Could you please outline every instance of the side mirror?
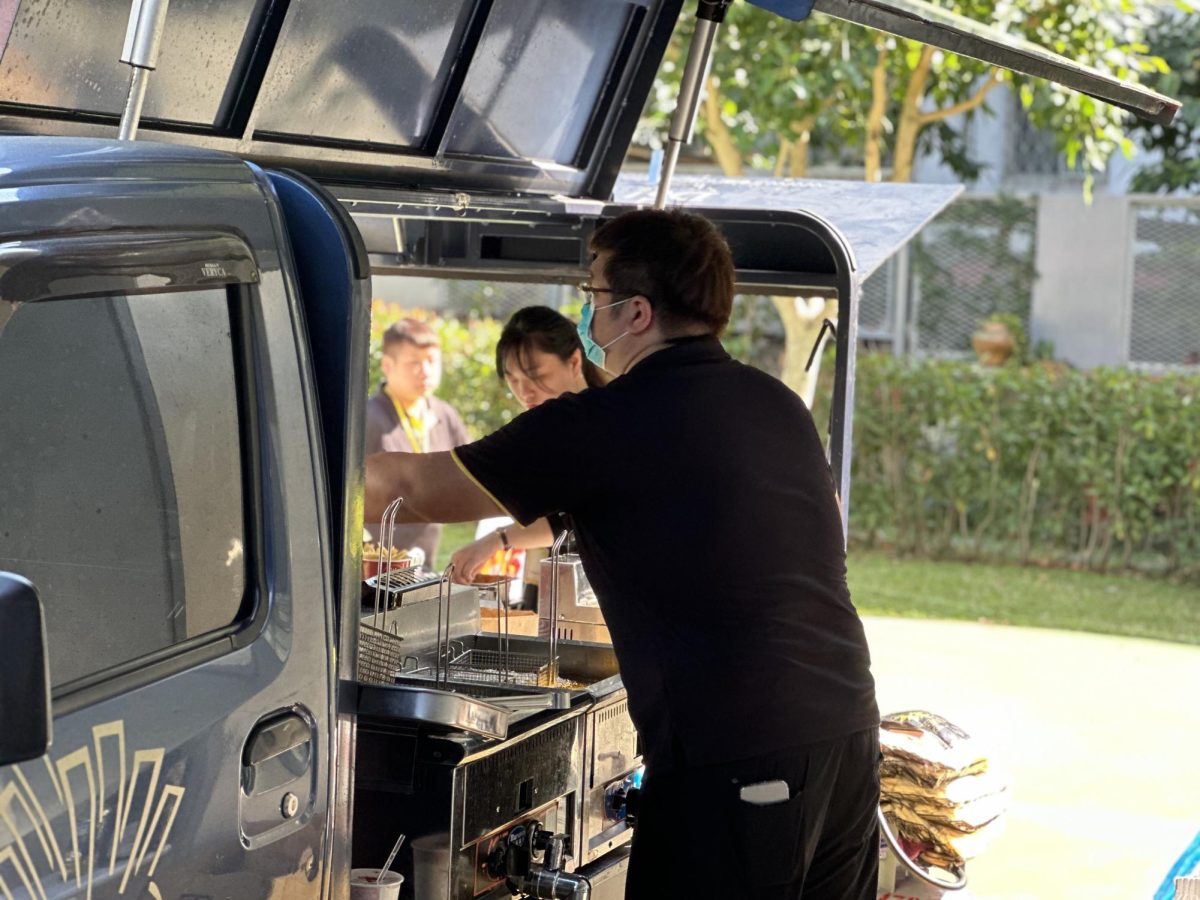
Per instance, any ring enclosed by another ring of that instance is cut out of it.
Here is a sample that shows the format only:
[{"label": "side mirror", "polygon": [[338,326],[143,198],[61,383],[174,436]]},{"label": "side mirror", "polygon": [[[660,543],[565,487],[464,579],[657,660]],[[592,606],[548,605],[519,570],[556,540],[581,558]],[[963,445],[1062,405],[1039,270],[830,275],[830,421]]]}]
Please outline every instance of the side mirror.
[{"label": "side mirror", "polygon": [[0,571],[0,767],[43,756],[50,746],[52,725],[47,648],[41,603],[34,585],[21,576]]}]

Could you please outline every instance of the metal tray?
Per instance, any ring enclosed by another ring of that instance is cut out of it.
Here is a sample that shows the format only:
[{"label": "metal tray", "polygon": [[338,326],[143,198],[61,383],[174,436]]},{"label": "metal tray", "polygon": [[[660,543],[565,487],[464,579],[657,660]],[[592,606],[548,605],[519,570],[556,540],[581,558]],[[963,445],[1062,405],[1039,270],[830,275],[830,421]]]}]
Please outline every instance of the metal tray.
[{"label": "metal tray", "polygon": [[359,684],[358,712],[361,717],[394,720],[408,720],[452,730],[466,731],[484,737],[501,740],[507,736],[511,713],[509,709],[464,694],[411,685],[396,685],[392,686]]}]

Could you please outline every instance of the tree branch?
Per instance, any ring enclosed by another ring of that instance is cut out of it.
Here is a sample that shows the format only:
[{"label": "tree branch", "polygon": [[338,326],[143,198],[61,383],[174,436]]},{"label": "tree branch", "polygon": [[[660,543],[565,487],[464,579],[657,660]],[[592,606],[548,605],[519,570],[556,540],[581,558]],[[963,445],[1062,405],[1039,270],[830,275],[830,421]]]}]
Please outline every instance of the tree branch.
[{"label": "tree branch", "polygon": [[807,133],[791,145],[789,156],[789,175],[793,178],[802,178],[807,177],[808,169],[810,142],[810,135]]},{"label": "tree branch", "polygon": [[721,101],[718,80],[713,76],[709,81],[703,106],[705,117],[705,138],[711,147],[724,174],[728,176],[741,176],[743,167],[742,158],[731,133],[721,117],[720,110]]},{"label": "tree branch", "polygon": [[920,105],[925,94],[932,67],[934,48],[926,44],[922,49],[917,63],[909,76],[900,110],[894,145],[892,181],[897,182],[911,182],[915,158],[917,141],[922,127],[920,120]]},{"label": "tree branch", "polygon": [[991,90],[1001,83],[1001,75],[999,70],[994,68],[989,76],[975,93],[968,99],[944,108],[930,112],[921,114],[918,120],[922,126],[947,119],[956,115],[967,112],[980,106],[984,101]]},{"label": "tree branch", "polygon": [[928,78],[931,71],[933,56],[936,49],[931,45],[923,45],[918,62],[911,75],[905,92],[904,107],[906,112],[918,113],[921,100],[925,94]]},{"label": "tree branch", "polygon": [[790,122],[786,130],[795,137],[781,139],[779,155],[775,175],[779,178],[783,173],[786,164],[790,177],[798,178],[806,176],[809,144],[812,130],[820,113],[829,106],[829,98],[819,106],[817,111]]},{"label": "tree branch", "polygon": [[792,143],[788,138],[781,138],[777,156],[773,172],[773,177],[780,178],[783,176],[785,165]]},{"label": "tree branch", "polygon": [[887,84],[887,71],[888,51],[885,43],[880,39],[876,44],[877,58],[872,75],[872,99],[867,120],[867,132],[864,147],[865,181],[876,182],[880,180],[882,168],[882,149],[881,145],[884,119],[888,97]]}]

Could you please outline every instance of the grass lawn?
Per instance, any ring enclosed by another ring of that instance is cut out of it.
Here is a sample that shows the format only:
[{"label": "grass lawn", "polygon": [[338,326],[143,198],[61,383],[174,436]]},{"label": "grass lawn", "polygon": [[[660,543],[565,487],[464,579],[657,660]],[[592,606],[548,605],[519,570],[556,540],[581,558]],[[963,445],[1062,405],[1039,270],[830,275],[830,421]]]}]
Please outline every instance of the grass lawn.
[{"label": "grass lawn", "polygon": [[855,604],[866,615],[953,619],[1104,633],[1200,644],[1200,588],[1129,576],[975,563],[897,559],[882,553],[853,551],[849,559],[849,580]]},{"label": "grass lawn", "polygon": [[472,522],[445,525],[438,548],[436,561],[434,565],[435,571],[441,572],[449,562],[450,555],[457,549],[474,540],[477,524]]},{"label": "grass lawn", "polygon": [[[849,579],[854,602],[863,615],[953,619],[1095,632],[1200,644],[1200,588],[1129,576],[975,563],[898,559],[878,552],[852,551],[849,561]],[[441,572],[453,551],[474,538],[475,523],[445,526],[435,566]]]}]

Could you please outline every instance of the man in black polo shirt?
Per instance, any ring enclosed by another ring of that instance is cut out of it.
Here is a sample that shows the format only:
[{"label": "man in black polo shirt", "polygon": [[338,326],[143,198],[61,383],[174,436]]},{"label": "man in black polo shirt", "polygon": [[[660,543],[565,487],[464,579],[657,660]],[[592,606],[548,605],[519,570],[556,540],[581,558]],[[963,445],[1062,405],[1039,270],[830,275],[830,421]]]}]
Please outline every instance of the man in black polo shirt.
[{"label": "man in black polo shirt", "polygon": [[554,512],[572,518],[584,567],[604,610],[647,763],[627,885],[627,897],[874,898],[877,884],[878,718],[865,635],[846,586],[843,536],[832,478],[813,419],[800,399],[779,381],[729,358],[717,339],[730,318],[734,278],[728,247],[709,221],[683,212],[647,210],[624,214],[595,231],[584,335],[590,357],[618,376],[608,386],[546,402],[488,437],[443,455],[380,454],[367,460],[367,514],[404,495],[406,516],[433,521],[468,521],[502,510],[524,524]]}]

